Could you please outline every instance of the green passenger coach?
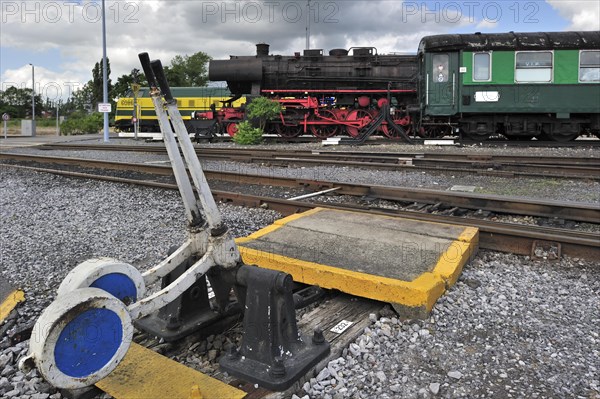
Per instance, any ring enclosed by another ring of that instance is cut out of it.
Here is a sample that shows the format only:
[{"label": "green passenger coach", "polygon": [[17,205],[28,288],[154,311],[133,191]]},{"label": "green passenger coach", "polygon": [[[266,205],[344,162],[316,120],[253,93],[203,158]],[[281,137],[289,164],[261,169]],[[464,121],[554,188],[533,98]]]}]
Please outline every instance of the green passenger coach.
[{"label": "green passenger coach", "polygon": [[469,34],[440,35],[426,37],[421,40],[418,53],[419,71],[419,95],[422,132],[429,136],[460,132],[474,138],[483,139],[495,134],[502,134],[511,139],[529,139],[533,137],[563,141],[571,140],[584,133],[592,133],[600,136],[600,31],[584,32]]}]

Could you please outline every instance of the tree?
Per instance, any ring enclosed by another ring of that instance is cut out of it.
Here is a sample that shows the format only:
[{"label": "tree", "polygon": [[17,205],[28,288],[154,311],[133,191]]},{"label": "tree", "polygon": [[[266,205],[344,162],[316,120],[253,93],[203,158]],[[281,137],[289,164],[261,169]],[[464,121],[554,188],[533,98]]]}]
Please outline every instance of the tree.
[{"label": "tree", "polygon": [[82,87],[73,92],[71,97],[66,105],[68,110],[84,112],[85,111],[90,112],[94,110],[96,106],[96,103],[94,103],[93,90],[93,81],[90,80]]},{"label": "tree", "polygon": [[212,58],[203,52],[197,52],[191,56],[185,55],[183,56],[179,55],[175,56],[171,62],[171,66],[165,67],[165,75],[170,86],[182,86],[180,87],[191,86],[202,87],[206,85],[208,81],[207,70],[207,62]]},{"label": "tree", "polygon": [[[92,71],[92,102],[95,107],[97,103],[103,103],[103,65],[102,60],[96,63]],[[111,71],[109,59],[107,57],[107,84],[109,96],[108,97],[110,102],[110,98],[111,100],[112,83],[110,79],[110,75]]]},{"label": "tree", "polygon": [[144,75],[139,73],[139,70],[133,69],[130,74],[125,74],[119,77],[116,82],[111,93],[111,97],[117,99],[115,98],[127,97],[132,84],[137,82],[141,86],[149,86]]},{"label": "tree", "polygon": [[[32,88],[18,88],[14,86],[10,86],[4,91],[0,91],[0,114],[7,113],[14,118],[20,118],[31,117],[31,110],[32,106],[31,102],[32,96]],[[36,93],[35,98],[35,106],[36,116],[40,116],[43,109],[43,102],[40,95]]]},{"label": "tree", "polygon": [[276,101],[271,100],[265,97],[259,97],[252,99],[247,106],[247,112],[248,118],[253,119],[259,119],[259,126],[262,131],[264,131],[266,124],[267,120],[272,119],[276,117],[281,113],[282,109],[281,105]]}]

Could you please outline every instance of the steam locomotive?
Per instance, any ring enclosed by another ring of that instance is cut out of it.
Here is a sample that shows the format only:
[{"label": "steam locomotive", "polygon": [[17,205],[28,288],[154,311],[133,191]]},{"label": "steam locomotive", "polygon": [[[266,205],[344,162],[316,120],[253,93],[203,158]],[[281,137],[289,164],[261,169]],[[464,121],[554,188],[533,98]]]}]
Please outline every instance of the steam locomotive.
[{"label": "steam locomotive", "polygon": [[[264,96],[279,102],[283,108],[281,115],[267,125],[268,131],[290,138],[309,133],[319,138],[345,134],[362,141],[372,134],[381,134],[390,138],[410,140],[410,136],[434,138],[461,133],[480,140],[499,134],[514,140],[526,140],[535,137],[560,141],[572,140],[585,133],[600,135],[600,31],[578,32],[476,34],[459,34],[430,36],[422,38],[416,55],[379,54],[375,47],[359,47],[348,49],[332,49],[327,56],[320,49],[310,49],[292,56],[269,55],[269,44],[258,44],[256,56],[233,56],[228,60],[214,60],[209,63],[209,80],[226,82],[234,98]],[[237,123],[247,118],[244,106],[196,113],[196,119],[215,121],[218,130],[234,136]]]}]

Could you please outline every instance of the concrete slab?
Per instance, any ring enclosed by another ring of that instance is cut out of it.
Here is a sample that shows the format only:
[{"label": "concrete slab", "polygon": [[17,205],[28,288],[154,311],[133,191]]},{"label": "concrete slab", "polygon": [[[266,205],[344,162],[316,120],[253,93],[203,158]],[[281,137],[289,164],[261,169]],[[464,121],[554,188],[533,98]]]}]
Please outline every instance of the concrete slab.
[{"label": "concrete slab", "polygon": [[0,324],[5,320],[16,306],[20,302],[24,300],[24,292],[13,288],[9,283],[3,280],[0,280]]},{"label": "concrete slab", "polygon": [[470,227],[422,222],[408,219],[374,215],[363,213],[317,208],[302,214],[296,214],[276,222],[272,225],[238,241],[243,258],[246,263],[290,273],[296,281],[342,291],[350,294],[392,303],[409,317],[426,315],[448,286],[454,284],[466,262],[476,253],[478,246],[478,230]]},{"label": "concrete slab", "polygon": [[475,186],[469,186],[459,185],[455,185],[450,188],[450,191],[469,192],[474,192],[476,188]]}]

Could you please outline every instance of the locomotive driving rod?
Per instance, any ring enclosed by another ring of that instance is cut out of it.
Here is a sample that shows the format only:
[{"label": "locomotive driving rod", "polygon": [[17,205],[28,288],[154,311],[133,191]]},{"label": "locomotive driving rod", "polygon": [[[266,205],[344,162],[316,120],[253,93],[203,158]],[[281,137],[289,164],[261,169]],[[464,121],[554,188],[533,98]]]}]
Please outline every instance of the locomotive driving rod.
[{"label": "locomotive driving rod", "polygon": [[[18,363],[23,371],[35,366],[46,380],[58,388],[75,389],[92,385],[109,375],[123,359],[132,341],[134,321],[138,328],[163,326],[155,321],[161,312],[167,316],[166,332],[159,328],[159,336],[179,337],[184,335],[168,335],[178,328],[182,334],[187,334],[237,310],[244,309],[244,321],[261,325],[264,329],[244,329],[239,355],[220,359],[222,368],[230,373],[272,389],[285,389],[329,352],[329,344],[325,342],[320,331],[315,332],[312,342],[303,341],[296,325],[291,276],[281,272],[244,265],[237,247],[221,217],[166,79],[160,61],[150,61],[147,52],[139,56],[150,87],[150,92],[169,157],[183,202],[188,223],[186,241],[166,259],[143,274],[131,265],[108,258],[92,259],[79,264],[65,277],[58,290],[56,299],[44,310],[34,326],[28,355]],[[162,280],[162,290],[145,297],[146,287]],[[214,302],[208,300],[205,276],[212,282]],[[203,298],[205,292],[205,301],[195,302],[190,298]],[[237,302],[231,299],[232,290],[236,292]]]}]

